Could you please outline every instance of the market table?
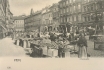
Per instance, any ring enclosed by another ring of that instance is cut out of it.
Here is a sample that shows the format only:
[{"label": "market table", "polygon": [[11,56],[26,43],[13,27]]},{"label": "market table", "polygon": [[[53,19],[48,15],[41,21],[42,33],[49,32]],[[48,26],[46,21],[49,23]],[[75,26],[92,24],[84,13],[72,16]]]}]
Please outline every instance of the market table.
[{"label": "market table", "polygon": [[93,40],[97,40],[98,38],[104,36],[102,35],[93,35],[91,36]]},{"label": "market table", "polygon": [[32,41],[31,45],[32,44],[33,53],[34,55],[38,55],[39,57],[43,57],[41,56],[45,55],[49,57],[54,57],[58,56],[58,50],[53,48],[49,48],[49,46],[52,46],[50,44],[46,44],[46,43],[39,45],[41,44],[33,43]]},{"label": "market table", "polygon": [[101,36],[96,40],[94,40],[94,49],[103,50],[104,50],[104,36],[103,35]]},{"label": "market table", "polygon": [[96,49],[100,50],[104,50],[104,42],[100,42],[96,41],[95,43],[94,41],[94,47],[95,51]]}]

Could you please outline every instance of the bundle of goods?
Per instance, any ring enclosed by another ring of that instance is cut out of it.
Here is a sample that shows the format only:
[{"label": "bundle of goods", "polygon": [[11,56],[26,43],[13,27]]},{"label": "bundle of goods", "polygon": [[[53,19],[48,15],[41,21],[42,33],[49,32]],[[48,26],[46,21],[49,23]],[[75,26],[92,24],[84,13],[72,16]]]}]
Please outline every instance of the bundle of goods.
[{"label": "bundle of goods", "polygon": [[51,48],[54,49],[58,49],[58,44],[55,42],[50,43],[52,44]]},{"label": "bundle of goods", "polygon": [[58,50],[56,49],[48,49],[48,54],[47,55],[51,57],[57,57],[58,55]]},{"label": "bundle of goods", "polygon": [[43,55],[49,56],[52,57],[58,56],[58,49],[57,51],[58,45],[57,44],[53,42],[51,43],[47,43],[41,42],[40,45],[42,49],[43,53]]},{"label": "bundle of goods", "polygon": [[[70,44],[68,47],[68,44],[64,43],[58,43],[59,49],[59,53],[60,51],[59,56],[60,57],[61,56],[67,58],[65,57],[70,57],[70,46],[69,48]],[[61,53],[61,54],[60,55],[60,53]]]}]

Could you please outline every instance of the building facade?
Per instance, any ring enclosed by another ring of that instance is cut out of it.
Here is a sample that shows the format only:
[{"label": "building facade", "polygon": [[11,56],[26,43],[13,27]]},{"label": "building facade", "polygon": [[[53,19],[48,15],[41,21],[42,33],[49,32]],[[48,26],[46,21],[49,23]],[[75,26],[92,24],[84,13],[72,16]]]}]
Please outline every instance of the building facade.
[{"label": "building facade", "polygon": [[104,22],[104,0],[86,0],[83,4],[83,13],[84,21],[85,25],[91,26],[96,29],[102,31],[103,30]]},{"label": "building facade", "polygon": [[82,14],[82,2],[84,1],[80,0],[61,0],[59,3],[60,19],[60,23],[61,27],[60,25],[61,29],[63,29],[64,33],[66,30],[66,32],[70,32],[70,30],[71,28],[69,27],[74,27],[71,25],[79,25],[77,24],[82,23],[83,20],[81,19],[83,19]]},{"label": "building facade", "polygon": [[7,1],[8,0],[0,0],[0,39],[4,38],[5,36],[6,38],[7,33],[6,20],[6,9],[7,5],[6,7]]},{"label": "building facade", "polygon": [[8,14],[8,22],[7,29],[8,27],[8,32],[13,32],[14,30],[14,26],[13,21],[14,23],[13,16],[13,15],[9,9]]},{"label": "building facade", "polygon": [[38,11],[34,13],[32,8],[30,15],[28,16],[24,19],[25,21],[25,31],[32,31],[39,30],[42,22],[40,21],[42,21],[41,17],[42,19],[41,11]]},{"label": "building facade", "polygon": [[52,12],[53,22],[53,31],[59,31],[59,4],[58,3],[54,3],[51,7],[52,8],[50,8]]},{"label": "building facade", "polygon": [[14,31],[19,32],[24,32],[24,28],[25,30],[24,25],[24,20],[26,16],[24,15],[20,16],[15,16],[13,17],[14,23],[13,21],[14,27]]},{"label": "building facade", "polygon": [[13,22],[13,14],[10,10],[9,0],[7,0],[6,5],[6,24],[8,31],[8,33],[12,33],[14,28],[12,27],[14,27]]},{"label": "building facade", "polygon": [[42,9],[42,21],[41,32],[44,28],[44,26],[46,26],[46,30],[44,31],[52,31],[53,18],[52,12],[50,8],[51,8],[51,6],[47,6],[49,7],[44,7],[46,8]]}]

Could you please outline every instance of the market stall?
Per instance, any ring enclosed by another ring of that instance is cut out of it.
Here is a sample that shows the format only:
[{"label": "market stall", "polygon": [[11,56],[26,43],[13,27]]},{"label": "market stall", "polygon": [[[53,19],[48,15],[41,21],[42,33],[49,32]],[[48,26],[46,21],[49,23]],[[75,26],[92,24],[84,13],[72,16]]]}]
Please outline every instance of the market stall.
[{"label": "market stall", "polygon": [[101,37],[97,38],[98,39],[94,41],[94,48],[96,51],[96,49],[100,50],[104,50],[104,36],[99,36]]},{"label": "market stall", "polygon": [[91,35],[92,40],[97,40],[97,39],[102,37],[104,35]]}]

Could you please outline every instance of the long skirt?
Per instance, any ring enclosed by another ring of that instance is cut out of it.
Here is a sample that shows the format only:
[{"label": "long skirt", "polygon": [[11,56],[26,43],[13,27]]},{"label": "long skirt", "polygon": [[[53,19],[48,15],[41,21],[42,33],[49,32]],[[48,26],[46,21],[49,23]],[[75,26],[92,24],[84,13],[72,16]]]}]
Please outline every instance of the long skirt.
[{"label": "long skirt", "polygon": [[79,52],[78,57],[83,59],[87,59],[87,47],[85,46],[81,47],[79,47]]}]

